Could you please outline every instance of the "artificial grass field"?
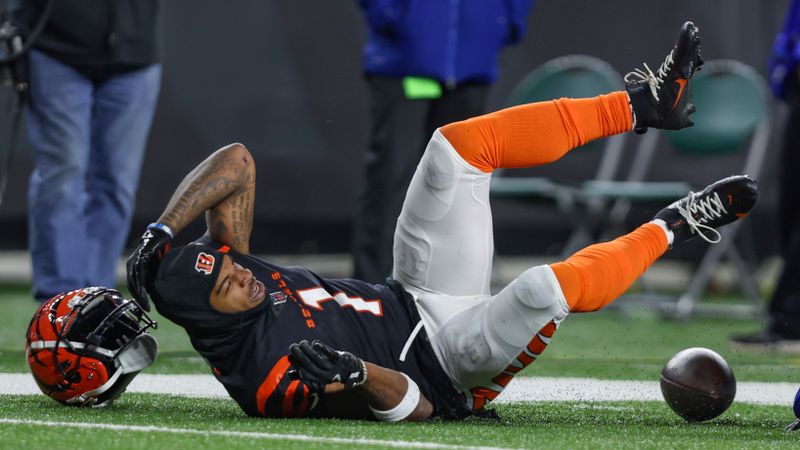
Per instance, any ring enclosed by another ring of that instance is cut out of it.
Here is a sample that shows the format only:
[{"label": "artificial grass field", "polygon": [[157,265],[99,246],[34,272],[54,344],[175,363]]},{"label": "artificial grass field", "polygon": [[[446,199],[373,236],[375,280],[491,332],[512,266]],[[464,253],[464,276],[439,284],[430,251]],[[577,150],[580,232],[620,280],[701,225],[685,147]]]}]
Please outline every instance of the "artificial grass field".
[{"label": "artificial grass field", "polygon": [[[275,420],[246,418],[233,401],[128,393],[110,408],[97,410],[62,407],[44,396],[0,396],[0,448],[41,448],[52,445],[86,448],[305,448],[371,447],[362,439],[378,439],[370,445],[377,448],[388,446],[446,448],[442,445],[517,448],[727,448],[800,448],[800,433],[785,433],[782,427],[793,419],[789,407],[736,404],[716,420],[700,424],[686,424],[662,402],[567,403],[558,402],[494,405],[501,421],[472,420],[452,423],[438,422],[393,425],[333,420]],[[679,350],[693,346],[705,346],[720,352],[730,363],[739,381],[779,381],[800,383],[800,358],[792,355],[736,353],[727,346],[726,337],[731,333],[758,329],[758,322],[694,319],[687,323],[663,322],[652,315],[640,312],[626,315],[613,312],[571,316],[558,331],[547,351],[522,375],[588,377],[606,379],[656,380],[665,361]],[[24,332],[35,308],[26,287],[0,287],[0,296],[5,312],[0,317],[0,372],[27,373],[24,357]],[[161,319],[154,334],[160,342],[160,354],[155,364],[144,373],[209,373],[206,365],[193,351],[181,329]],[[148,426],[174,429],[101,429],[52,426],[41,423],[7,423],[20,420]],[[269,433],[296,436],[339,437],[347,441],[316,440],[304,441],[277,436],[237,434],[233,432]]]},{"label": "artificial grass field", "polygon": [[[395,424],[334,420],[274,420],[247,418],[231,400],[194,399],[141,394],[125,394],[110,408],[103,410],[65,408],[42,396],[0,396],[0,417],[48,421],[147,426],[226,433],[221,435],[147,430],[85,429],[37,424],[16,424],[0,423],[0,448],[114,448],[137,449],[174,448],[273,448],[277,449],[384,448],[391,446],[443,448],[447,445],[502,448],[592,449],[762,449],[799,448],[800,435],[782,431],[788,414],[785,408],[736,404],[720,418],[701,424],[686,424],[659,402],[572,403],[542,403],[492,406],[502,417],[499,421],[474,419],[458,422],[438,422]],[[267,433],[287,435],[343,438],[345,442],[272,439]],[[368,446],[365,439],[383,441]],[[249,436],[233,432],[261,433]]]}]

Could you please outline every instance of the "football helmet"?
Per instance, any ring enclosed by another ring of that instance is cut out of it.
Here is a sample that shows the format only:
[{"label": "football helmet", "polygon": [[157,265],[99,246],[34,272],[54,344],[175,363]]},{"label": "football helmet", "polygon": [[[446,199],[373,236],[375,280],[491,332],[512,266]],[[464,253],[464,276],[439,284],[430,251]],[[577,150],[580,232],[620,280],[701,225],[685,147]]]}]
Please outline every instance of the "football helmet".
[{"label": "football helmet", "polygon": [[27,330],[26,359],[36,382],[44,394],[65,405],[86,406],[107,406],[123,393],[126,387],[139,372],[153,363],[157,353],[157,340],[146,331],[157,326],[135,301],[123,298],[118,291],[102,287],[89,287],[57,295],[41,305],[34,315]]}]

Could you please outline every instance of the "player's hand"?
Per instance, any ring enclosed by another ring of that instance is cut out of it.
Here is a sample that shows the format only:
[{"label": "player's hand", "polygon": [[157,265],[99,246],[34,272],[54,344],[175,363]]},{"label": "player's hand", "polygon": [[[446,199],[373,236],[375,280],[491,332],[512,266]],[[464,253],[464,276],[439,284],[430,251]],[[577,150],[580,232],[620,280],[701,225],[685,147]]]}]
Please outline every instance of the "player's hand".
[{"label": "player's hand", "polygon": [[146,311],[150,311],[150,301],[147,287],[154,279],[164,255],[169,249],[172,239],[172,235],[168,228],[152,223],[140,239],[140,243],[127,260],[127,281],[128,287],[137,302]]},{"label": "player's hand", "polygon": [[323,393],[327,384],[340,382],[344,385],[343,390],[348,390],[364,383],[367,378],[367,370],[363,361],[351,353],[336,350],[317,340],[310,343],[304,339],[303,341],[290,345],[288,357],[296,372],[296,376],[304,381],[313,392]]}]

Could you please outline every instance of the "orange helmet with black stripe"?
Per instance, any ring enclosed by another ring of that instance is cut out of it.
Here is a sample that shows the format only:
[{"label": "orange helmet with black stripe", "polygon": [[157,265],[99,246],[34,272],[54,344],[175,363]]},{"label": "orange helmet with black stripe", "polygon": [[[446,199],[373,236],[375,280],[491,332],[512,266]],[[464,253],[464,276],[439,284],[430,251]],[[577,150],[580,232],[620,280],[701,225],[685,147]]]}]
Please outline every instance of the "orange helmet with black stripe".
[{"label": "orange helmet with black stripe", "polygon": [[101,287],[89,287],[58,295],[43,303],[34,315],[27,330],[26,359],[36,382],[43,393],[63,404],[82,406],[106,406],[115,400],[140,371],[152,364],[157,354],[157,341],[146,331],[157,326],[135,301],[122,298],[118,291]]}]

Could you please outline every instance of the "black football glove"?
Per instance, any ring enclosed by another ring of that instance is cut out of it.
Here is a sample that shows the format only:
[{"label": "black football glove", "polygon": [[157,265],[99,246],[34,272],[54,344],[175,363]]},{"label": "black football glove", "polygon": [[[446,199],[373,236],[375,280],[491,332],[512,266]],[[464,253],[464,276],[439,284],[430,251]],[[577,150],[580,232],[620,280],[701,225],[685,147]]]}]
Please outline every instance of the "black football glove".
[{"label": "black football glove", "polygon": [[147,290],[148,284],[153,282],[164,254],[169,250],[172,238],[172,234],[168,227],[158,224],[151,224],[140,239],[140,243],[127,260],[127,281],[128,287],[137,302],[146,311],[150,311],[150,300]]},{"label": "black football glove", "polygon": [[335,382],[340,382],[344,384],[344,389],[348,390],[364,383],[367,378],[367,370],[363,361],[351,353],[336,350],[317,340],[313,341],[310,345],[308,341],[304,340],[300,342],[290,345],[288,357],[296,372],[294,376],[303,380],[313,392],[323,393],[326,385]]}]

